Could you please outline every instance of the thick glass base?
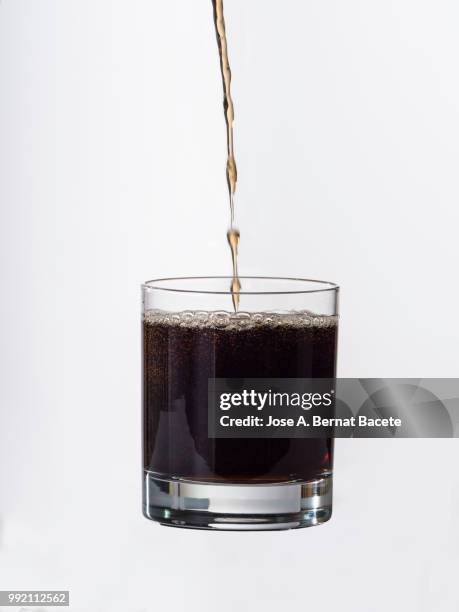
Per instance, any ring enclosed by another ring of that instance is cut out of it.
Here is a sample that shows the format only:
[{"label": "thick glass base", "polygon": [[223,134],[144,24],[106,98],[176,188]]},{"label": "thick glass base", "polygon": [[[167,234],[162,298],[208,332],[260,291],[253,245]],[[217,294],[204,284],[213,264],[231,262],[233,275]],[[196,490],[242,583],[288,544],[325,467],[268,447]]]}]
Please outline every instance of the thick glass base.
[{"label": "thick glass base", "polygon": [[324,475],[319,479],[307,482],[291,482],[264,484],[228,484],[201,482],[172,478],[146,471],[144,481],[144,515],[148,518],[164,525],[187,528],[222,530],[278,530],[310,527],[329,521],[332,513],[332,475]]}]

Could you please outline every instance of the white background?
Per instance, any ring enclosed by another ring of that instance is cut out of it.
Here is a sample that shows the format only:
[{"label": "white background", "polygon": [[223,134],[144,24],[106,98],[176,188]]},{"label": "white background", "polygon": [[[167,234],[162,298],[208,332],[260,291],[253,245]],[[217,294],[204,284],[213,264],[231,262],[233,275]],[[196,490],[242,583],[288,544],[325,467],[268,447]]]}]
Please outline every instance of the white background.
[{"label": "white background", "polygon": [[[321,528],[279,533],[214,533],[165,529],[141,517],[140,464],[140,282],[157,276],[230,272],[225,233],[228,221],[221,83],[209,0],[3,0],[0,4],[1,389],[0,460],[0,589],[71,589],[72,610],[97,612],[210,611],[304,609],[362,612],[448,612],[458,610],[459,528],[458,441],[337,441],[334,518]],[[234,80],[236,154],[240,171],[236,215],[242,233],[240,273],[298,275],[335,281],[342,286],[339,374],[343,376],[442,377],[458,375],[457,285],[459,168],[459,6],[455,0],[227,0],[227,23]]]}]

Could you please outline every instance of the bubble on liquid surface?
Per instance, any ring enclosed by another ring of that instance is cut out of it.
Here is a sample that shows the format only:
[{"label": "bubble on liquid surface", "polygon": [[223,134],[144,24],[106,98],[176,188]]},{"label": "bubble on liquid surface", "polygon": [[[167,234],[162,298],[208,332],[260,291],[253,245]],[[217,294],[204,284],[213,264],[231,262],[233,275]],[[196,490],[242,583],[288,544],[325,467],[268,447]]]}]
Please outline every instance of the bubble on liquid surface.
[{"label": "bubble on liquid surface", "polygon": [[337,326],[338,316],[333,316],[316,314],[306,310],[281,313],[271,312],[258,312],[260,313],[217,311],[193,311],[171,312],[159,310],[149,310],[144,315],[145,323],[152,325],[166,325],[174,327],[201,329],[217,329],[240,330],[264,327],[275,328],[279,327],[286,328],[297,328],[312,327],[325,328]]}]

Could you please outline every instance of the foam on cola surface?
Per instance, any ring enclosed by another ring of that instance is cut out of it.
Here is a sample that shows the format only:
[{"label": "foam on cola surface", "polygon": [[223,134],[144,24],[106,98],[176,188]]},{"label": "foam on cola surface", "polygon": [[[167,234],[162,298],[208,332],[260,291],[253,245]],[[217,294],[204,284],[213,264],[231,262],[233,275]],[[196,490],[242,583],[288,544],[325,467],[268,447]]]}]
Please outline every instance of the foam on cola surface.
[{"label": "foam on cola surface", "polygon": [[235,330],[239,329],[244,330],[262,327],[280,327],[291,328],[314,327],[322,328],[335,327],[338,322],[338,317],[334,316],[319,315],[305,310],[280,313],[276,312],[261,312],[251,313],[247,312],[207,311],[185,311],[174,313],[158,310],[150,310],[145,313],[145,322],[150,325],[161,324],[186,328],[186,327],[198,329],[211,328]]}]

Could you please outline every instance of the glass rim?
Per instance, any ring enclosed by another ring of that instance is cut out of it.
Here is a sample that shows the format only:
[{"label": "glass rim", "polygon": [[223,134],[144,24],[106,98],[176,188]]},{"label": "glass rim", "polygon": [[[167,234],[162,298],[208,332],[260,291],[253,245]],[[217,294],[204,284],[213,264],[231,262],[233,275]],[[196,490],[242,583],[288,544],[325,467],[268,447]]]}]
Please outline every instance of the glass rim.
[{"label": "glass rim", "polygon": [[[334,292],[338,293],[340,288],[337,284],[327,281],[294,277],[256,276],[238,276],[241,281],[247,280],[264,281],[276,281],[296,283],[307,283],[317,285],[320,287],[306,289],[290,290],[244,291],[243,289],[238,293],[242,296],[247,295],[280,295],[303,294]],[[161,282],[166,284],[183,281],[218,280],[226,280],[230,283],[233,277],[225,275],[223,276],[199,276],[177,277],[158,278],[144,282],[141,286],[144,291],[149,290],[194,294],[232,295],[231,289],[223,291],[213,290],[193,289],[189,289],[178,287],[164,286],[160,286]]]}]

